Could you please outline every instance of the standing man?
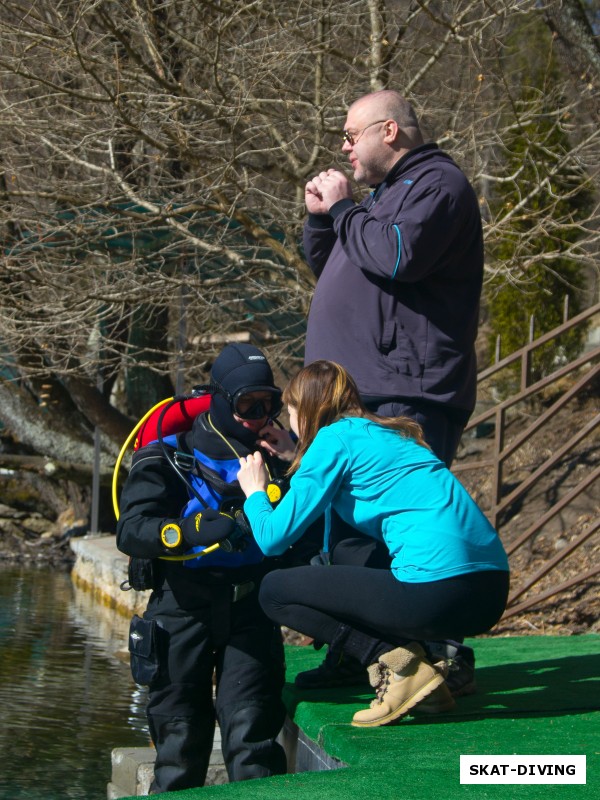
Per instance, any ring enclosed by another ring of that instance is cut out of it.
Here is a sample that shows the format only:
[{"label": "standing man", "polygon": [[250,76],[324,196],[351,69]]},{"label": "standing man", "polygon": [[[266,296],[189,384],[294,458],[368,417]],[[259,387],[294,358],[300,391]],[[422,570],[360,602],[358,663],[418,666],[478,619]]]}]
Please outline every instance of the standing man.
[{"label": "standing man", "polygon": [[385,90],[363,96],[349,108],[344,129],[342,151],[347,154],[356,181],[371,188],[371,193],[358,204],[353,201],[351,183],[343,173],[332,168],[315,176],[306,184],[305,195],[309,216],[303,233],[306,257],[318,280],[308,318],[305,363],[326,358],[341,364],[351,373],[368,408],[386,416],[407,415],[419,421],[432,450],[450,467],[463,430],[474,407],[476,388],[475,342],[483,273],[483,247],[481,217],[474,190],[455,162],[434,143],[425,144],[413,107],[397,91]]},{"label": "standing man", "polygon": [[[425,143],[412,105],[396,91],[384,90],[362,96],[349,107],[344,128],[342,151],[347,155],[356,181],[372,190],[358,205],[354,200],[351,183],[341,171],[329,168],[311,179],[304,190],[308,216],[303,235],[306,259],[318,279],[308,318],[305,357],[305,365],[322,358],[337,362],[350,372],[368,409],[385,416],[409,416],[419,423],[432,450],[449,468],[475,403],[477,370],[474,344],[476,339],[483,272],[483,241],[480,211],[474,190],[456,163],[434,143]],[[384,554],[332,516],[330,560],[334,563],[387,567]],[[457,642],[431,643],[431,658],[449,661],[452,670],[446,681],[455,696],[475,691],[473,650]],[[298,675],[297,686],[307,688],[356,683],[356,666],[330,650],[319,668]]]}]

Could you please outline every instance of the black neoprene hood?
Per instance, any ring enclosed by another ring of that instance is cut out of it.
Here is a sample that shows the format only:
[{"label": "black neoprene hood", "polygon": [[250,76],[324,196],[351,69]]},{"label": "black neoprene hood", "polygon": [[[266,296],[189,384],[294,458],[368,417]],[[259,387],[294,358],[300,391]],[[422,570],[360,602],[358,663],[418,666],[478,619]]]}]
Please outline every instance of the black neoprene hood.
[{"label": "black neoprene hood", "polygon": [[272,370],[265,356],[259,349],[252,345],[243,343],[227,345],[215,360],[211,372],[211,381],[215,383],[218,389],[223,389],[231,397],[260,388],[269,387],[275,388]]}]

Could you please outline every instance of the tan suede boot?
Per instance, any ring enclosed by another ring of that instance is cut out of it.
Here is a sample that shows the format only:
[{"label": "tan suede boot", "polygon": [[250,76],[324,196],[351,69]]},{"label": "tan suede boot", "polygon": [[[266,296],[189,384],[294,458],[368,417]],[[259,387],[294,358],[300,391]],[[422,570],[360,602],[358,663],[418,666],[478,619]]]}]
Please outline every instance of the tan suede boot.
[{"label": "tan suede boot", "polygon": [[432,692],[419,703],[410,710],[410,715],[417,715],[421,714],[434,715],[448,712],[456,709],[456,703],[446,684],[444,683]]},{"label": "tan suede boot", "polygon": [[417,717],[419,714],[434,715],[447,712],[455,709],[456,703],[447,683],[448,669],[448,663],[445,661],[438,661],[433,664],[435,670],[439,672],[444,678],[444,683],[438,687],[423,700],[411,709],[410,714]]},{"label": "tan suede boot", "polygon": [[379,661],[368,668],[370,682],[376,691],[376,696],[368,709],[361,710],[354,715],[352,725],[359,727],[373,727],[385,725],[405,715],[413,708],[444,683],[444,676],[426,660],[425,652],[416,641],[379,656]]}]

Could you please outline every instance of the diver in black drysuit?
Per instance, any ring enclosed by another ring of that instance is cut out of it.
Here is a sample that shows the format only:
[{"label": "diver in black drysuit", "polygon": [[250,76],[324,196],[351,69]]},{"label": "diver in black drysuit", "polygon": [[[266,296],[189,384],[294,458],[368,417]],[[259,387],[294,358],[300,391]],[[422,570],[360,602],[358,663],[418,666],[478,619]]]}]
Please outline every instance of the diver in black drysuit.
[{"label": "diver in black drysuit", "polygon": [[[244,540],[244,549],[226,553],[223,547],[240,533],[232,518],[244,497],[237,483],[238,458],[257,450],[258,433],[281,408],[280,392],[274,385],[271,369],[262,352],[249,345],[227,345],[216,360],[211,371],[212,395],[209,411],[196,417],[191,431],[136,451],[120,500],[117,540],[118,549],[137,559],[152,559],[153,591],[142,619],[134,616],[130,633],[132,672],[135,681],[149,686],[147,710],[150,732],[157,754],[151,794],[204,785],[212,747],[216,718],[220,727],[223,755],[230,782],[285,773],[285,753],[276,739],[286,715],[281,698],[285,670],[281,630],[266,617],[258,602],[259,581],[271,569],[282,565],[275,559],[264,559],[251,536]],[[177,449],[179,463],[186,462],[180,451],[194,454],[194,467],[188,474],[200,499],[190,493],[170,462]],[[209,554],[182,560],[162,560],[184,555],[193,556],[216,540],[225,544]],[[285,465],[264,454],[273,477],[284,473]]]}]

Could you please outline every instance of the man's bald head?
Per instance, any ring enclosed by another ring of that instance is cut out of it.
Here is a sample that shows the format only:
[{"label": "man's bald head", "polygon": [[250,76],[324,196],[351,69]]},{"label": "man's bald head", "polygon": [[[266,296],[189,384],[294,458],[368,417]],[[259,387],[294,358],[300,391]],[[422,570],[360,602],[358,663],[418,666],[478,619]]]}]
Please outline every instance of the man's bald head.
[{"label": "man's bald head", "polygon": [[366,111],[368,109],[369,114],[378,119],[391,119],[395,121],[403,134],[403,148],[408,150],[420,145],[424,141],[416,114],[411,104],[397,90],[381,90],[363,96],[352,104],[349,111],[354,110]]},{"label": "man's bald head", "polygon": [[399,92],[392,90],[383,90],[362,96],[350,106],[346,117],[344,143],[342,150],[348,155],[356,181],[374,186],[381,182],[389,171],[398,160],[411,150],[423,144],[423,138],[414,109],[410,104]]}]

